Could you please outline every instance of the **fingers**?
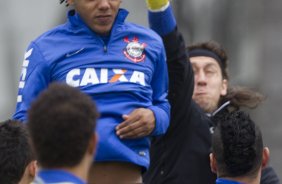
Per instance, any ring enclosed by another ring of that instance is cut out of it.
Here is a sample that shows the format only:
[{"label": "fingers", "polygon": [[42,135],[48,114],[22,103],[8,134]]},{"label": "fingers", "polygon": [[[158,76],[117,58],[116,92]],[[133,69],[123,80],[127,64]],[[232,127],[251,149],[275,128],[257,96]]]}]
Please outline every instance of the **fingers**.
[{"label": "fingers", "polygon": [[148,109],[141,108],[135,110],[129,115],[123,115],[123,117],[124,121],[119,124],[116,128],[116,134],[122,139],[129,139],[138,138],[142,137],[147,136],[152,132],[155,127],[155,119],[154,115],[152,111]]},{"label": "fingers", "polygon": [[138,121],[133,123],[132,123],[122,128],[117,131],[117,135],[122,139],[127,139],[138,138],[142,137],[147,136],[150,130],[145,124],[146,123]]},{"label": "fingers", "polygon": [[125,121],[124,121],[117,126],[116,129],[117,130],[119,130],[125,127],[130,125],[132,123],[139,120],[140,118],[140,117],[132,115],[131,116],[127,115],[124,115],[122,116]]}]

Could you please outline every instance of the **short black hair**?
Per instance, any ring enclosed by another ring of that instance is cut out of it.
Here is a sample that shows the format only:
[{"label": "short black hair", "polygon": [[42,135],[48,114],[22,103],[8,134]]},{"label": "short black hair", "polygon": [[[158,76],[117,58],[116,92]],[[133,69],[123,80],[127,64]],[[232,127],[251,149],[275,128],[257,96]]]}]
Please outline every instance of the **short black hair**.
[{"label": "short black hair", "polygon": [[263,143],[262,136],[261,132],[259,128],[250,118],[248,114],[242,111],[233,111],[235,112],[227,113],[223,114],[214,120],[218,122],[214,133],[212,136],[212,150],[215,156],[217,162],[217,166],[219,177],[235,177],[244,176],[255,177],[257,174],[262,162]]},{"label": "short black hair", "polygon": [[24,174],[26,168],[30,162],[34,159],[30,144],[29,136],[25,126],[21,122],[14,120],[7,120],[0,123],[0,183],[7,184],[18,184]]},{"label": "short black hair", "polygon": [[28,121],[27,125],[30,132],[35,154],[40,165],[45,168],[51,168],[72,167],[78,164],[83,157],[89,144],[90,139],[94,132],[98,115],[94,101],[87,95],[83,93],[78,89],[65,84],[53,83],[47,89],[41,93],[32,105],[28,112]]}]

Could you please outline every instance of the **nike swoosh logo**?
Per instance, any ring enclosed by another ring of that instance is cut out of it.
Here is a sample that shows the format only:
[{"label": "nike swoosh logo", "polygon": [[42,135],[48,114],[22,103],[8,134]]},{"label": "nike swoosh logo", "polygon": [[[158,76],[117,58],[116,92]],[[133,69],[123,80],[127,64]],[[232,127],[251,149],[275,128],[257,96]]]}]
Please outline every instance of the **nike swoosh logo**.
[{"label": "nike swoosh logo", "polygon": [[66,57],[70,57],[75,55],[79,53],[85,49],[83,48],[80,49],[76,51],[72,52],[66,54]]}]

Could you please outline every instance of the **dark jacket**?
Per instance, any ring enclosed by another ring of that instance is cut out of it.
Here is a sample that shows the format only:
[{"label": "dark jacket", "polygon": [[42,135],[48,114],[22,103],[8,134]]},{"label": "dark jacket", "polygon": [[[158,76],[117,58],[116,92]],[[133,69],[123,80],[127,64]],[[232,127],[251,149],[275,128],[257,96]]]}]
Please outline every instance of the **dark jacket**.
[{"label": "dark jacket", "polygon": [[[187,62],[187,56],[185,52],[185,45],[181,34],[175,29],[173,32],[163,37],[164,43],[166,50],[168,60],[169,82],[169,100],[171,104],[171,116],[170,125],[166,134],[162,136],[153,139],[150,152],[151,156],[151,163],[149,169],[144,175],[144,184],[151,184],[211,184],[215,183],[216,175],[212,173],[209,164],[209,156],[211,144],[211,137],[210,130],[212,131],[214,123],[197,105],[192,99],[194,80],[192,68],[190,62]],[[278,177],[272,167],[268,167],[262,170],[261,184],[280,184]],[[227,106],[221,108],[217,114],[213,114],[214,118],[222,113],[228,113]]]},{"label": "dark jacket", "polygon": [[215,183],[215,176],[211,171],[209,164],[209,156],[211,144],[211,135],[209,131],[209,124],[211,123],[209,119],[196,104],[192,99],[194,80],[192,68],[190,62],[187,62],[187,58],[184,41],[181,34],[175,29],[174,31],[163,38],[168,60],[169,82],[169,101],[171,104],[171,116],[170,125],[166,134],[162,136],[153,139],[150,152],[151,156],[151,162],[149,170],[144,176],[144,184],[210,184]]},{"label": "dark jacket", "polygon": [[[192,99],[194,83],[194,76],[190,62],[187,62],[187,56],[184,41],[181,34],[177,30],[172,11],[169,6],[167,10],[157,13],[149,13],[150,27],[161,35],[165,35],[163,39],[168,60],[169,82],[169,101],[171,104],[171,116],[170,125],[166,134],[162,136],[153,139],[150,152],[151,163],[148,171],[144,175],[144,180],[145,184],[211,184],[215,183],[216,176],[211,171],[209,161],[209,156],[211,145],[211,134],[214,124],[206,114],[202,112]],[[276,175],[270,167],[269,169],[271,174],[267,174],[267,176]],[[273,177],[273,180],[279,182],[278,178]],[[263,182],[264,174],[261,178]],[[267,182],[262,184],[269,184]],[[277,184],[277,182],[272,183]]]}]

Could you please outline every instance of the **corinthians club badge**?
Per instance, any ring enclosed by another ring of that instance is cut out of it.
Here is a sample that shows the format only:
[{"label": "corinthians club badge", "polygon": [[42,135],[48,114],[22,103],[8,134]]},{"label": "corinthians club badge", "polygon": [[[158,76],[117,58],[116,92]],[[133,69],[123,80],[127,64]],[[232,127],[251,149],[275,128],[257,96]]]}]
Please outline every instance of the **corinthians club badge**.
[{"label": "corinthians club badge", "polygon": [[129,37],[125,37],[124,40],[124,42],[128,43],[126,47],[127,48],[124,48],[123,52],[127,58],[131,60],[136,63],[144,61],[145,57],[144,48],[145,50],[146,45],[147,44],[143,43],[142,44],[138,42],[138,38],[136,37],[135,36],[131,42],[128,38]]}]

